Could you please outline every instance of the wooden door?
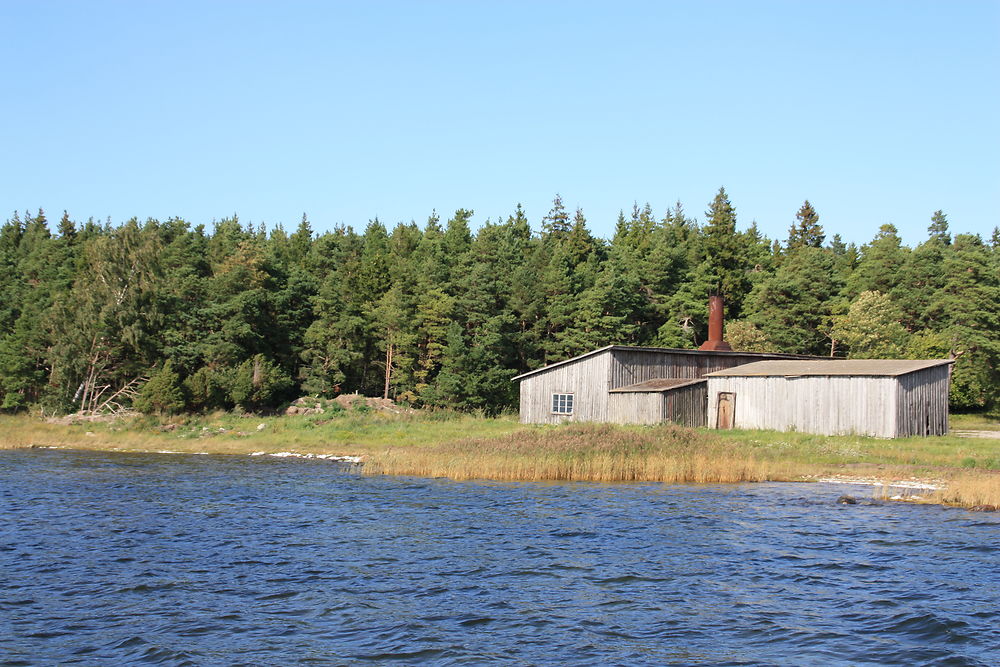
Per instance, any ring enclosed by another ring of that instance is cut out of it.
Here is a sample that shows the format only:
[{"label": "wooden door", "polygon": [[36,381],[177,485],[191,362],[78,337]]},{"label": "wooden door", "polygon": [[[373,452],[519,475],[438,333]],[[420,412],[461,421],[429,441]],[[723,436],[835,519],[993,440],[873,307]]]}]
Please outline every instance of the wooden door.
[{"label": "wooden door", "polygon": [[727,392],[720,392],[718,395],[717,418],[717,429],[732,429],[734,425],[735,405],[735,393]]}]

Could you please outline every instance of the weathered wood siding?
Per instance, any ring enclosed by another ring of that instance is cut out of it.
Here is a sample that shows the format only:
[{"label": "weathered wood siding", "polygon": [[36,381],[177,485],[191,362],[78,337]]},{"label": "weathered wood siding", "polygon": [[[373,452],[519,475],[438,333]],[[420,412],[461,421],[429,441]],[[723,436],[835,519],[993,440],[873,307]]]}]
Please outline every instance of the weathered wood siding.
[{"label": "weathered wood siding", "polygon": [[900,376],[897,387],[897,428],[896,435],[900,437],[934,435],[945,435],[948,431],[948,399],[950,375],[949,366],[945,365],[930,368]]},{"label": "weathered wood siding", "polygon": [[798,431],[825,435],[852,434],[886,437],[896,437],[897,402],[899,397],[896,377],[851,376],[767,377],[708,377],[708,426],[715,429],[719,392],[735,393],[735,428]]},{"label": "weathered wood siding", "polygon": [[[520,381],[520,423],[559,423],[565,421],[588,421],[607,422],[608,402],[608,376],[611,350],[561,365],[525,378]],[[552,393],[574,393],[574,410],[572,415],[557,415],[551,413]]]},{"label": "weathered wood siding", "polygon": [[609,393],[607,421],[622,424],[655,424],[668,421],[679,425],[697,427],[705,425],[706,395],[706,384],[699,384],[666,391]]},{"label": "weathered wood siding", "polygon": [[612,350],[612,357],[610,369],[610,390],[657,378],[700,378],[709,373],[769,358],[763,355],[747,356],[736,354],[728,354],[678,351],[674,352],[630,350]]},{"label": "weathered wood siding", "polygon": [[663,412],[665,419],[679,425],[693,427],[701,427],[706,425],[707,383],[701,383],[665,392],[663,396],[664,404]]},{"label": "weathered wood siding", "polygon": [[659,392],[628,392],[626,393],[613,393],[608,395],[608,402],[607,421],[612,423],[625,424],[656,424],[665,420],[664,407],[665,403],[663,393]]}]

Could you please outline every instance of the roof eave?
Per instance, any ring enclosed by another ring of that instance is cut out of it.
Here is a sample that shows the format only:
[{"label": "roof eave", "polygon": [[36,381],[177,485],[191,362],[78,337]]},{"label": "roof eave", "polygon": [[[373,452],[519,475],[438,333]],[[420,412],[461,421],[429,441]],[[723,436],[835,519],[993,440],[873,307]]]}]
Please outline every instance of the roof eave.
[{"label": "roof eave", "polygon": [[510,381],[518,381],[530,376],[607,351],[669,352],[678,354],[728,356],[738,356],[761,357],[769,359],[807,359],[820,360],[829,358],[812,355],[803,355],[788,353],[770,353],[735,351],[706,351],[695,349],[667,348],[618,345],[608,345],[574,357],[547,365],[521,374],[514,377]]}]

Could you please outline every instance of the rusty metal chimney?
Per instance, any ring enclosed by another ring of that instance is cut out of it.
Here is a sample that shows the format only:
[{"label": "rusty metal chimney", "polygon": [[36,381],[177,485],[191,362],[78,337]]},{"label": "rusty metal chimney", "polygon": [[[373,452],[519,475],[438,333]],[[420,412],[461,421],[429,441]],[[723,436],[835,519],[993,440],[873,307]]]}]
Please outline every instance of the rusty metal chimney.
[{"label": "rusty metal chimney", "polygon": [[723,298],[719,295],[711,295],[709,298],[709,333],[708,340],[699,347],[699,350],[708,351],[732,351],[731,346],[723,340],[723,333],[724,329],[723,322]]}]

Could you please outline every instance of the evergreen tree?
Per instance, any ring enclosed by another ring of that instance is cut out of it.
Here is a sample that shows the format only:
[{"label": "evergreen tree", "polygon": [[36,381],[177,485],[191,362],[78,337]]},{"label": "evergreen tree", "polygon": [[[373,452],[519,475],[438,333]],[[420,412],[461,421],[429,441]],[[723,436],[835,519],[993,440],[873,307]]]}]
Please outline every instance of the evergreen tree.
[{"label": "evergreen tree", "polygon": [[941,236],[932,235],[928,240],[909,253],[899,270],[897,283],[891,294],[894,302],[898,304],[902,312],[902,322],[910,331],[937,327],[936,323],[946,314],[939,309],[943,304],[936,298],[944,283],[944,263],[946,255],[950,253],[950,236],[947,245]]},{"label": "evergreen tree", "polygon": [[350,228],[340,228],[323,242],[328,248],[334,269],[327,274],[313,300],[314,319],[303,335],[302,368],[300,374],[303,390],[311,394],[333,396],[345,390],[357,390],[361,388],[368,343],[368,322],[365,311],[366,307],[360,288],[363,240]]},{"label": "evergreen tree", "polygon": [[310,257],[313,238],[313,231],[310,223],[305,213],[303,213],[302,218],[296,230],[289,238],[289,253],[291,262],[297,266],[306,267],[308,258]]},{"label": "evergreen tree", "polygon": [[573,356],[610,344],[638,344],[646,303],[640,296],[641,283],[637,275],[618,258],[612,258],[603,267],[594,285],[581,293],[578,300],[577,320],[562,339],[567,348],[567,353]]},{"label": "evergreen tree", "polygon": [[949,228],[946,216],[941,209],[933,213],[928,230],[931,238],[939,240],[943,244],[948,246],[951,242],[951,237],[949,232]]},{"label": "evergreen tree", "polygon": [[60,220],[57,231],[58,235],[62,238],[71,241],[75,239],[77,232],[75,224],[73,222],[69,217],[68,212],[64,211],[62,218]]},{"label": "evergreen tree", "polygon": [[48,338],[44,326],[42,309],[33,301],[29,300],[25,305],[11,332],[0,338],[0,409],[9,410],[16,410],[28,407],[40,400],[48,378],[47,368]]},{"label": "evergreen tree", "polygon": [[796,221],[790,228],[786,247],[790,251],[803,247],[822,247],[825,237],[822,227],[819,222],[819,215],[807,199],[796,214]]},{"label": "evergreen tree", "polygon": [[746,309],[752,323],[783,352],[817,354],[822,354],[831,352],[829,340],[830,320],[833,313],[834,298],[841,286],[835,282],[832,253],[822,248],[803,247],[788,257],[773,275],[760,282],[747,299]]},{"label": "evergreen tree", "polygon": [[233,404],[241,408],[254,411],[276,407],[282,401],[291,397],[286,393],[292,386],[291,378],[279,367],[267,359],[264,355],[259,354],[242,363],[232,371],[232,377],[229,382],[229,398]]},{"label": "evergreen tree", "polygon": [[949,343],[949,353],[956,361],[952,374],[950,402],[955,409],[982,409],[1000,402],[1000,340],[995,333],[1000,330],[1000,277],[991,263],[989,251],[977,235],[958,234],[955,238],[942,266],[944,283],[935,295],[930,309],[942,315],[934,327]]},{"label": "evergreen tree", "polygon": [[694,348],[706,335],[708,293],[723,291],[729,304],[727,338],[740,350],[954,358],[951,402],[956,409],[981,409],[1000,401],[1000,230],[986,243],[975,235],[949,233],[944,212],[935,212],[926,241],[910,251],[890,224],[860,251],[834,234],[826,249],[815,211],[804,204],[786,247],[763,236],[755,224],[738,232],[732,205],[722,189],[710,205],[705,227],[686,217],[679,203],[657,222],[648,203],[622,215],[611,243],[593,236],[581,209],[568,217],[558,197],[536,236],[520,206],[503,222],[486,221],[473,235],[470,210],[459,209],[443,229],[434,212],[423,227],[400,222],[390,232],[376,219],[360,235],[343,226],[315,236],[305,215],[293,234],[225,218],[210,232],[179,219],[75,224],[65,211],[53,236],[44,212],[16,214],[0,227],[0,409],[91,410],[124,407],[137,389],[136,405],[153,411],[177,409],[177,391],[189,409],[269,409],[304,392],[333,396],[343,391],[383,394],[388,373],[389,395],[416,404],[493,411],[516,404],[515,374],[614,342]]},{"label": "evergreen tree", "polygon": [[172,362],[168,359],[143,385],[134,401],[134,407],[140,412],[150,414],[174,414],[183,410],[185,406],[185,402],[180,377],[173,369]]},{"label": "evergreen tree", "polygon": [[571,224],[560,195],[556,194],[553,200],[552,206],[549,212],[542,220],[542,230],[544,235],[552,235],[559,236],[568,233],[571,228]]},{"label": "evergreen tree", "polygon": [[884,224],[872,242],[862,247],[861,257],[846,286],[847,297],[853,298],[864,291],[877,291],[890,294],[899,282],[899,273],[907,258],[908,250],[903,247],[896,228],[890,224]]},{"label": "evergreen tree", "polygon": [[706,224],[703,229],[704,239],[705,260],[701,269],[704,273],[710,286],[711,292],[725,296],[727,313],[731,318],[739,315],[743,300],[749,288],[747,258],[745,250],[736,229],[736,213],[724,189],[720,188],[706,213]]}]

